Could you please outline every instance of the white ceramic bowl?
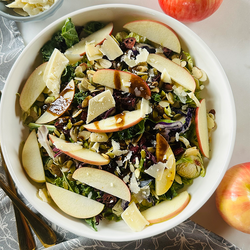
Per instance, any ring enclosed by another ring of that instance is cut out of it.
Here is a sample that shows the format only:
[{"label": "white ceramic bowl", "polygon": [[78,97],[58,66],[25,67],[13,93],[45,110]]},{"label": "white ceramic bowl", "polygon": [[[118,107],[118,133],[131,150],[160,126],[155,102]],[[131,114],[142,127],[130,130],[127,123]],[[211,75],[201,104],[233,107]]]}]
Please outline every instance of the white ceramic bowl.
[{"label": "white ceramic bowl", "polygon": [[2,16],[8,19],[10,19],[16,22],[32,22],[41,21],[46,19],[54,14],[61,6],[63,2],[63,0],[57,0],[49,9],[36,15],[32,16],[22,16],[18,14],[12,9],[5,6],[6,4],[6,2],[0,2],[0,16]]},{"label": "white ceramic bowl", "polygon": [[[61,18],[50,25],[41,32],[30,42],[17,60],[10,73],[4,89],[1,103],[0,124],[1,128],[0,133],[3,152],[7,165],[14,180],[23,194],[32,205],[44,216],[59,226],[68,230],[76,234],[95,239],[107,241],[127,241],[145,238],[161,233],[178,225],[191,216],[208,200],[215,190],[220,182],[228,166],[231,156],[234,144],[236,127],[236,119],[234,102],[230,86],[226,76],[220,64],[212,52],[203,41],[186,26],[164,14],[145,8],[133,5],[109,4],[82,9]],[[71,17],[73,21],[76,25],[82,25],[87,22],[94,20],[107,22],[112,20],[116,31],[121,30],[122,25],[129,21],[137,19],[152,19],[160,21],[172,27],[177,33],[181,40],[182,46],[189,51],[194,58],[196,65],[205,70],[209,78],[209,83],[205,91],[205,95],[207,100],[208,109],[212,108],[216,110],[216,116],[217,130],[213,133],[211,146],[212,150],[211,155],[211,159],[208,164],[206,176],[197,178],[187,191],[191,194],[191,200],[185,210],[175,217],[167,221],[157,224],[152,225],[140,232],[132,232],[123,221],[119,222],[102,222],[97,233],[80,221],[66,215],[58,209],[47,204],[38,199],[36,195],[37,191],[37,186],[28,180],[21,166],[19,157],[20,143],[27,137],[27,129],[23,127],[20,117],[20,110],[16,93],[19,93],[25,81],[34,68],[41,63],[38,53],[43,44],[60,28],[67,17]]]}]

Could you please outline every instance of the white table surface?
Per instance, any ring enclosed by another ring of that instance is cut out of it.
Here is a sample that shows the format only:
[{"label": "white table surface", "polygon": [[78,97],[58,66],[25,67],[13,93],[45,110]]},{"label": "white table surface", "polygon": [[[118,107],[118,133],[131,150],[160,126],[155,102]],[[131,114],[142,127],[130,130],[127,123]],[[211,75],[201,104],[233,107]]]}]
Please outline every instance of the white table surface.
[{"label": "white table surface", "polygon": [[[228,167],[245,162],[250,161],[250,111],[250,36],[250,0],[224,0],[218,11],[205,20],[200,22],[187,24],[186,25],[195,32],[203,39],[216,55],[223,67],[229,79],[235,100],[237,116],[237,127],[235,147],[233,153],[230,163]],[[48,25],[59,17],[76,10],[93,5],[109,3],[124,3],[144,6],[161,12],[161,10],[157,0],[118,0],[114,1],[108,0],[64,0],[62,7],[51,17],[45,21],[32,23],[19,23],[18,26],[26,44],[30,42],[32,38]],[[215,198],[214,194],[199,211],[191,217],[192,220],[223,237],[236,245],[242,249],[250,249],[250,235],[241,232],[227,225],[222,219],[218,213],[215,206]]]}]

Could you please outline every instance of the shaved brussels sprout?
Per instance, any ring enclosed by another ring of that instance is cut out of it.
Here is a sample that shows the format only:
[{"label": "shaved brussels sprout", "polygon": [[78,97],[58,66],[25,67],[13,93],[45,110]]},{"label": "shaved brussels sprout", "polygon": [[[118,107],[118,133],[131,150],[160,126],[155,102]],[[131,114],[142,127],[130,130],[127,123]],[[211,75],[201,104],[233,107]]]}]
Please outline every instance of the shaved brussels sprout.
[{"label": "shaved brussels sprout", "polygon": [[191,147],[193,148],[188,148],[184,153],[180,159],[180,160],[177,161],[176,166],[177,173],[182,177],[186,178],[191,179],[195,178],[199,176],[203,176],[205,175],[205,171],[201,155],[199,151],[196,147]]}]

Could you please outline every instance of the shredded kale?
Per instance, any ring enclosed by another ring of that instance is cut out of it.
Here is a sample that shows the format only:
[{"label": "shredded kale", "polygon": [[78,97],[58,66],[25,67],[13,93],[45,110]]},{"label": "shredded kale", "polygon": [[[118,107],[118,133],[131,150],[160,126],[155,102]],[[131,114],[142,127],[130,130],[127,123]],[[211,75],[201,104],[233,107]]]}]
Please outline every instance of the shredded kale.
[{"label": "shredded kale", "polygon": [[151,94],[151,98],[156,102],[160,102],[161,100],[161,95],[157,93],[152,92]]},{"label": "shredded kale", "polygon": [[66,44],[68,48],[72,47],[73,45],[79,42],[79,38],[74,24],[72,23],[71,18],[67,18],[63,27],[62,26],[61,34],[64,39]]},{"label": "shredded kale", "polygon": [[61,81],[64,82],[70,82],[71,80],[75,78],[75,67],[71,65],[67,65],[61,77]]},{"label": "shredded kale", "polygon": [[61,35],[61,31],[58,31],[52,36],[51,40],[50,40],[44,44],[44,45],[41,49],[41,51],[43,59],[44,62],[48,61],[55,48],[57,48],[59,51],[64,52],[67,48],[64,38]]},{"label": "shredded kale", "polygon": [[88,92],[77,92],[74,96],[73,102],[76,104],[80,105],[84,99],[88,96]]},{"label": "shredded kale", "polygon": [[88,22],[85,26],[84,29],[83,29],[85,33],[89,35],[101,29],[105,26],[103,23],[96,21],[90,21],[92,22]]},{"label": "shredded kale", "polygon": [[132,127],[129,128],[121,131],[115,132],[113,133],[112,138],[113,139],[117,141],[125,140],[130,139],[136,136],[136,135],[140,135],[140,134],[144,133],[145,129],[145,120],[147,119],[144,119]]}]

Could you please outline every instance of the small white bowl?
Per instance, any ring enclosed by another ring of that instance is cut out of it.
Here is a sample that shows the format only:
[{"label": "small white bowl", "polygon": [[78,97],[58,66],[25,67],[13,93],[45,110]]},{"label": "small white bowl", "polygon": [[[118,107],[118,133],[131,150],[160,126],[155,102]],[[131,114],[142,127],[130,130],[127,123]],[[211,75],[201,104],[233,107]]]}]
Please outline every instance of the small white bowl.
[{"label": "small white bowl", "polygon": [[[229,82],[225,74],[223,69],[213,53],[201,39],[193,32],[183,24],[162,13],[146,8],[133,5],[115,4],[106,4],[82,9],[69,14],[59,19],[50,25],[37,35],[27,46],[17,60],[10,73],[5,86],[1,102],[0,125],[0,135],[2,146],[4,156],[11,174],[19,189],[31,204],[44,216],[51,221],[59,226],[79,235],[94,239],[109,241],[128,241],[146,238],[166,231],[180,224],[191,216],[208,200],[215,190],[220,182],[228,166],[231,156],[234,144],[236,128],[236,118],[234,101]],[[188,187],[188,191],[191,195],[191,200],[187,207],[179,214],[175,217],[167,221],[152,225],[140,232],[132,232],[123,221],[118,222],[107,222],[103,221],[100,223],[98,232],[94,232],[91,228],[84,224],[81,220],[73,218],[65,214],[57,208],[43,202],[36,197],[37,185],[29,181],[24,172],[21,165],[19,156],[20,152],[20,144],[27,136],[27,128],[23,127],[20,117],[21,112],[18,103],[18,98],[16,94],[21,90],[25,81],[34,68],[41,63],[41,58],[38,56],[39,50],[45,42],[51,38],[52,34],[60,28],[67,17],[71,17],[73,22],[77,25],[82,25],[92,20],[108,22],[110,21],[114,22],[115,31],[119,31],[126,22],[137,19],[152,19],[160,21],[172,27],[177,33],[184,49],[189,51],[194,58],[197,66],[205,70],[209,78],[209,83],[206,88],[205,93],[208,109],[215,109],[217,128],[212,136],[211,149],[212,147],[211,160],[207,163],[207,169],[206,176],[195,179],[193,185]]]},{"label": "small white bowl", "polygon": [[12,9],[5,6],[6,4],[6,2],[0,2],[0,16],[2,16],[8,19],[10,19],[17,22],[24,22],[39,21],[44,20],[53,15],[61,6],[64,0],[57,0],[49,9],[36,15],[32,16],[22,16],[18,14]]}]

